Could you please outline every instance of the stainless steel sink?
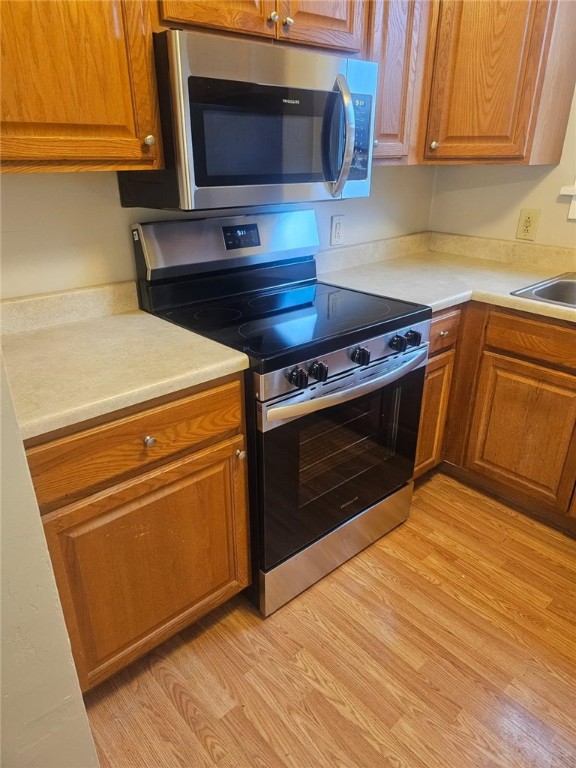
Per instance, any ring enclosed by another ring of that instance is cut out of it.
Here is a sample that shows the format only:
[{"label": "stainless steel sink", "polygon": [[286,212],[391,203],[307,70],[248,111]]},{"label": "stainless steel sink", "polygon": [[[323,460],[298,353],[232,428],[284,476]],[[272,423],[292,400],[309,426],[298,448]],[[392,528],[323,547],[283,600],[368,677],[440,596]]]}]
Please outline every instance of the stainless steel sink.
[{"label": "stainless steel sink", "polygon": [[542,301],[576,308],[576,273],[566,273],[512,292],[511,294],[538,301]]}]

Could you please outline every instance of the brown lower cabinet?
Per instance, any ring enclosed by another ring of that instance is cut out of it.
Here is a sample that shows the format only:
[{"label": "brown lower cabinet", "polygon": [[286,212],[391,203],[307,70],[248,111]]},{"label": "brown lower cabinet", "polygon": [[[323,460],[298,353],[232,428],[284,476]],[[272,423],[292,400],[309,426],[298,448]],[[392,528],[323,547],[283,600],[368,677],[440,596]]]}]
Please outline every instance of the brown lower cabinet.
[{"label": "brown lower cabinet", "polygon": [[529,362],[485,351],[482,358],[477,394],[472,420],[465,467],[505,485],[509,492],[516,492],[530,499],[541,508],[547,508],[562,513],[568,512],[576,477],[576,376]]},{"label": "brown lower cabinet", "polygon": [[417,448],[415,463],[414,477],[416,478],[438,465],[442,459],[442,447],[454,362],[455,350],[450,350],[430,358],[426,371]]},{"label": "brown lower cabinet", "polygon": [[471,302],[464,312],[448,415],[443,457],[457,474],[475,484],[504,497],[528,513],[576,536],[576,324]]},{"label": "brown lower cabinet", "polygon": [[461,313],[459,308],[453,308],[433,314],[430,333],[429,361],[426,370],[414,473],[415,479],[438,465],[443,459],[443,441],[449,401],[458,331]]},{"label": "brown lower cabinet", "polygon": [[[61,456],[68,441],[81,450],[83,441],[93,449],[104,429],[107,444],[114,445],[118,463],[130,469],[98,492],[73,491],[75,500],[43,514],[44,528],[82,690],[86,691],[243,589],[249,582],[245,440],[242,430],[241,382],[234,381],[210,390],[130,415],[46,444],[45,449]],[[114,451],[104,459],[108,470],[95,468],[96,475],[113,474]],[[134,457],[143,454],[141,468],[126,460],[132,446]],[[32,478],[46,476],[46,458],[41,472],[32,460]],[[146,455],[146,440],[150,444],[151,457]],[[194,428],[204,423],[206,433]],[[50,496],[62,498],[62,494],[51,491]],[[40,504],[46,490],[39,489]],[[95,464],[103,458],[94,453]],[[213,411],[207,406],[213,396]]]}]

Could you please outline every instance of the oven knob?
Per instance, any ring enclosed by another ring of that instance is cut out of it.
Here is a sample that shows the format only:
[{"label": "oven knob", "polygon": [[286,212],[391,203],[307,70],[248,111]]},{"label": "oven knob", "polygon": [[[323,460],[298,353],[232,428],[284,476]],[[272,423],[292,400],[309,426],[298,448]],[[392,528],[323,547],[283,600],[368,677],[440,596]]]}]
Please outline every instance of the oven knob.
[{"label": "oven knob", "polygon": [[406,335],[407,343],[408,341],[408,346],[412,346],[416,347],[420,345],[422,340],[422,333],[412,330],[410,330]]},{"label": "oven knob", "polygon": [[389,342],[389,346],[393,349],[399,352],[402,352],[406,350],[409,342],[406,336],[395,335]]},{"label": "oven knob", "polygon": [[325,382],[328,377],[328,369],[327,365],[319,361],[315,361],[309,368],[309,375],[313,378],[320,382]]},{"label": "oven knob", "polygon": [[351,356],[351,360],[355,363],[359,365],[368,365],[370,362],[370,351],[366,348],[362,347],[358,347],[352,351]]},{"label": "oven knob", "polygon": [[288,381],[295,386],[301,389],[306,387],[308,384],[308,375],[306,371],[301,368],[297,367],[292,369],[288,375]]}]

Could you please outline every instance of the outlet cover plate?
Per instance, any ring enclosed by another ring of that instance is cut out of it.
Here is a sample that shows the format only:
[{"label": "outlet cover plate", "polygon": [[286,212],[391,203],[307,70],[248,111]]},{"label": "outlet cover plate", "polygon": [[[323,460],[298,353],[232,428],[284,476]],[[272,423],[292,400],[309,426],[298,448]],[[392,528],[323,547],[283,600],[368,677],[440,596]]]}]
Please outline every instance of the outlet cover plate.
[{"label": "outlet cover plate", "polygon": [[343,223],[344,215],[335,215],[331,217],[331,222],[330,245],[341,245],[343,242]]},{"label": "outlet cover plate", "polygon": [[521,209],[517,229],[516,238],[526,240],[533,241],[535,240],[540,216],[540,209]]}]

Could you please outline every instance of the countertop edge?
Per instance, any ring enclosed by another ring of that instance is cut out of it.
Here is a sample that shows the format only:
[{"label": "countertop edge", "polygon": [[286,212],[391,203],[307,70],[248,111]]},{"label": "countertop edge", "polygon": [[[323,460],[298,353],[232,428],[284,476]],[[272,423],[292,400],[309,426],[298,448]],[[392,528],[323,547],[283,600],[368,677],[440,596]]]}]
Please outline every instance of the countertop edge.
[{"label": "countertop edge", "polygon": [[220,378],[246,370],[248,366],[248,359],[236,361],[232,366],[228,360],[217,369],[211,369],[203,368],[200,375],[196,374],[185,375],[151,385],[139,390],[121,394],[103,401],[93,403],[55,415],[48,416],[28,421],[19,421],[20,432],[24,441],[46,435],[61,429],[72,428],[85,422],[103,416],[109,416],[113,419],[113,414],[131,406],[139,406],[146,407],[146,403],[160,397],[171,395],[201,384],[216,383]]}]

